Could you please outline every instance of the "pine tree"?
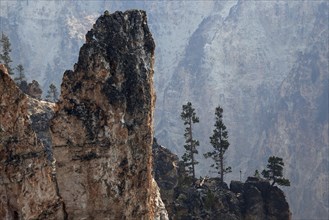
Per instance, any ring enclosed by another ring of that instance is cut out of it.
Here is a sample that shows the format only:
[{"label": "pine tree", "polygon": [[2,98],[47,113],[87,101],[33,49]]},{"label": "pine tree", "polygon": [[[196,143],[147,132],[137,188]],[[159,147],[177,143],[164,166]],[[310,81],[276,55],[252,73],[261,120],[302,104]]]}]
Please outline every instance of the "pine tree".
[{"label": "pine tree", "polygon": [[1,37],[0,42],[2,46],[2,53],[0,55],[0,59],[6,67],[8,71],[9,74],[12,75],[15,73],[12,71],[11,64],[12,61],[10,56],[11,48],[11,44],[9,40],[8,36],[6,36],[3,32]]},{"label": "pine tree", "polygon": [[58,92],[56,86],[54,84],[50,84],[49,89],[47,92],[46,100],[52,102],[56,102],[58,99]]},{"label": "pine tree", "polygon": [[20,64],[16,67],[17,72],[18,71],[17,75],[19,75],[14,79],[19,86],[22,82],[23,81],[25,81],[24,67]]},{"label": "pine tree", "polygon": [[286,186],[290,186],[290,181],[287,179],[283,178],[283,165],[284,167],[283,159],[279,157],[271,156],[270,158],[269,156],[267,167],[269,169],[265,170],[265,168],[262,172],[262,175],[267,179],[272,182],[271,186],[272,186],[276,183],[279,185]]},{"label": "pine tree", "polygon": [[186,125],[184,136],[185,138],[185,143],[184,147],[186,151],[182,157],[183,162],[185,167],[186,168],[189,175],[192,175],[193,179],[195,179],[195,165],[199,163],[195,160],[195,154],[198,154],[196,147],[199,146],[199,141],[195,139],[193,139],[193,134],[192,125],[199,122],[199,118],[196,115],[195,110],[192,106],[191,102],[186,103],[188,104],[182,106],[183,112],[182,110],[181,117],[184,122],[184,125]]},{"label": "pine tree", "polygon": [[214,123],[215,129],[213,130],[213,134],[210,138],[210,142],[213,147],[213,151],[207,152],[207,153],[203,155],[207,158],[212,158],[214,162],[215,163],[210,166],[213,167],[217,170],[220,177],[221,182],[225,181],[224,180],[224,175],[231,172],[231,167],[226,167],[224,159],[224,155],[229,146],[228,137],[228,133],[222,119],[223,117],[223,109],[219,106],[218,106],[215,111],[215,125]]}]

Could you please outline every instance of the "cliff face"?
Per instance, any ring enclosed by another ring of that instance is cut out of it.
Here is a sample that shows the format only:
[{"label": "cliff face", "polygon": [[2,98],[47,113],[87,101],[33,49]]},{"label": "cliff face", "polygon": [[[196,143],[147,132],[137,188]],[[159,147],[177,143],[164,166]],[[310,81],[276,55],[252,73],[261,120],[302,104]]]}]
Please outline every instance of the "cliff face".
[{"label": "cliff face", "polygon": [[[291,187],[287,188],[286,192],[294,196],[290,198],[292,202],[299,204],[295,209],[297,214],[308,208],[314,206],[312,209],[305,213],[304,218],[309,219],[316,218],[320,219],[320,216],[328,216],[329,210],[329,190],[328,186],[329,178],[328,174],[329,170],[329,162],[328,157],[329,153],[328,124],[328,86],[329,76],[328,72],[329,68],[328,61],[329,51],[328,44],[323,42],[315,41],[312,48],[304,53],[300,53],[295,62],[294,67],[289,75],[282,84],[279,91],[279,97],[269,115],[272,121],[273,125],[265,129],[260,141],[262,145],[269,146],[269,154],[280,153],[286,162],[286,173],[292,183]],[[262,158],[264,153],[254,151],[255,158]],[[314,30],[323,29],[323,24],[318,23],[319,28]],[[308,190],[302,191],[303,186],[307,186]]]},{"label": "cliff face", "polygon": [[48,152],[45,148],[46,141],[49,136],[49,127],[44,127],[41,133],[40,125],[47,124],[50,117],[43,117],[41,124],[39,123],[40,119],[40,115],[51,116],[53,109],[53,104],[45,102],[40,102],[29,97],[19,90],[15,83],[6,72],[6,70],[2,64],[0,67],[0,166],[0,192],[1,196],[0,203],[0,213],[1,219],[64,219],[63,203],[56,189],[56,181],[51,175],[52,169]]},{"label": "cliff face", "polygon": [[[161,104],[156,133],[158,140],[176,153],[182,154],[184,142],[184,127],[179,115],[182,105],[191,100],[201,121],[194,130],[200,144],[197,170],[202,176],[210,167],[201,155],[210,149],[209,137],[212,133],[215,107],[220,104],[224,110],[224,123],[228,127],[230,147],[227,153],[227,160],[234,171],[226,176],[230,179],[238,179],[240,169],[244,179],[262,166],[270,155],[282,157],[285,163],[286,177],[291,180],[292,187],[285,189],[295,218],[324,219],[329,216],[328,189],[328,103],[328,1],[244,1],[238,1],[226,17],[222,17],[217,11],[206,17],[189,39],[185,55],[179,61],[171,80],[168,79]],[[158,94],[160,101],[162,94]]]},{"label": "cliff face", "polygon": [[0,95],[0,133],[1,137],[0,148],[0,191],[2,196],[0,202],[0,216],[6,219],[159,219],[163,220],[168,218],[165,208],[160,196],[158,187],[151,174],[152,159],[153,116],[155,97],[153,89],[153,69],[155,44],[148,28],[145,11],[134,10],[110,14],[106,12],[96,22],[86,36],[86,42],[81,49],[78,62],[73,71],[66,71],[63,78],[60,101],[54,104],[33,99],[21,92],[3,68],[1,72]]},{"label": "cliff face", "polygon": [[170,219],[203,219],[250,220],[261,220],[265,219],[274,220],[287,220],[291,219],[291,215],[288,203],[282,190],[275,186],[271,187],[269,182],[259,178],[249,177],[245,183],[238,181],[231,181],[230,188],[225,184],[220,184],[219,178],[206,178],[195,181],[185,175],[183,167],[179,164],[178,157],[165,148],[159,145],[155,142],[153,145],[155,178],[160,188],[161,196],[169,215]]},{"label": "cliff face", "polygon": [[117,12],[110,15],[106,13],[97,20],[92,29],[86,34],[86,42],[80,50],[79,60],[75,67],[75,71],[68,71],[64,73],[62,85],[62,94],[51,127],[54,156],[57,161],[57,176],[59,189],[65,203],[68,216],[73,219],[90,218],[101,219],[110,218],[114,219],[127,218],[148,219],[154,216],[154,200],[152,192],[154,188],[151,173],[151,156],[153,112],[155,98],[153,88],[153,73],[154,51],[155,45],[148,28],[145,11],[137,11]]},{"label": "cliff face", "polygon": [[171,218],[175,217],[174,202],[175,204],[176,195],[174,190],[178,185],[179,176],[180,172],[179,167],[179,161],[178,156],[174,154],[169,150],[165,148],[158,144],[156,139],[154,139],[152,147],[153,159],[153,175],[160,189],[161,193],[161,198],[164,203],[169,216]]}]

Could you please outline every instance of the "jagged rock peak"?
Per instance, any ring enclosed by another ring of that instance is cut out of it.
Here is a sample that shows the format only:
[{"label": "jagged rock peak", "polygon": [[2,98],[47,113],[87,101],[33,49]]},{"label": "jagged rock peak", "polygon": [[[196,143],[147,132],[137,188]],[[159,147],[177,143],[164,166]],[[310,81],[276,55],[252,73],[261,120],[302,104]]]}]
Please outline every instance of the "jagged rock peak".
[{"label": "jagged rock peak", "polygon": [[[104,15],[99,17],[91,30],[86,35],[86,42],[83,46],[80,51],[78,63],[74,65],[75,72],[67,71],[64,75],[64,83],[67,78],[72,79],[78,75],[78,78],[87,77],[91,77],[102,82],[105,82],[103,91],[109,98],[111,104],[122,102],[126,102],[129,112],[134,104],[138,103],[139,99],[135,100],[130,100],[130,93],[138,88],[139,83],[134,83],[139,75],[140,77],[140,83],[144,83],[148,73],[153,74],[154,54],[155,45],[151,34],[147,25],[147,19],[145,11],[134,10],[123,12],[116,12],[110,15]],[[67,92],[79,92],[82,88],[81,82],[78,82],[71,86],[72,90]],[[66,96],[65,89],[62,94]],[[133,65],[138,64],[138,66]]]},{"label": "jagged rock peak", "polygon": [[66,71],[63,77],[60,101],[51,125],[54,156],[57,160],[57,173],[59,189],[64,201],[69,218],[76,219],[154,219],[167,219],[166,214],[156,185],[151,176],[152,159],[153,116],[155,97],[153,86],[153,65],[155,44],[147,25],[146,12],[137,10],[132,10],[124,12],[107,13],[98,18],[92,29],[86,34],[86,42],[81,48],[78,62],[75,66],[74,71]]}]

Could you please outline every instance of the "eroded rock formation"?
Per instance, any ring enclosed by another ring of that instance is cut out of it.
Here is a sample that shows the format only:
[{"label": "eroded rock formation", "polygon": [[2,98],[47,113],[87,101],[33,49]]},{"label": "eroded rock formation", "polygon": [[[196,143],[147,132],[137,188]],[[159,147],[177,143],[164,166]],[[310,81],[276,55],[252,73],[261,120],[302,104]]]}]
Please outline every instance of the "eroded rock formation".
[{"label": "eroded rock formation", "polygon": [[86,42],[81,48],[78,62],[75,66],[75,71],[66,71],[63,78],[60,102],[51,125],[53,148],[54,156],[57,161],[57,177],[60,192],[66,205],[66,210],[70,219],[150,219],[154,217],[155,207],[156,185],[152,183],[152,178],[151,174],[152,162],[153,112],[155,99],[153,88],[154,41],[148,28],[146,15],[144,11],[133,10],[125,12],[116,12],[110,15],[106,13],[97,20],[92,29],[86,34]]},{"label": "eroded rock formation", "polygon": [[156,219],[163,220],[168,219],[167,212],[160,196],[159,189],[151,174],[152,163],[153,116],[155,97],[153,89],[154,42],[147,25],[146,12],[137,10],[124,12],[106,13],[98,19],[86,36],[86,42],[81,49],[78,62],[73,71],[66,71],[63,78],[60,101],[55,104],[37,100],[25,94],[18,88],[2,66],[0,88],[0,133],[1,137],[0,148],[0,190],[1,194],[0,205],[0,216],[6,219]]},{"label": "eroded rock formation", "polygon": [[[38,120],[38,115],[51,115],[53,104],[39,101],[29,97],[19,90],[14,81],[11,79],[3,65],[0,68],[0,196],[0,213],[1,219],[64,219],[65,213],[61,198],[56,189],[56,180],[52,176],[52,167],[43,143],[46,140],[48,128],[44,128],[41,135],[35,124]],[[47,116],[43,120],[43,124],[47,123]]]}]

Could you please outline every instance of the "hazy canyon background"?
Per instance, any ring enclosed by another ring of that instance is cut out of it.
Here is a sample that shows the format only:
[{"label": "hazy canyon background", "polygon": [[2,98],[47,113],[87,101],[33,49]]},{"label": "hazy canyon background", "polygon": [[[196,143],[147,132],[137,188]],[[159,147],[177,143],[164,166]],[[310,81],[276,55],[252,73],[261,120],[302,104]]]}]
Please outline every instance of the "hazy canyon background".
[{"label": "hazy canyon background", "polygon": [[198,175],[215,175],[208,168],[209,162],[202,158],[202,154],[210,149],[209,138],[213,129],[214,108],[220,104],[224,110],[224,120],[229,132],[230,147],[227,153],[227,164],[233,167],[233,172],[227,176],[227,181],[232,179],[239,180],[241,169],[243,181],[257,169],[262,170],[269,155],[275,155],[283,158],[285,163],[285,175],[291,180],[291,187],[284,188],[293,214],[293,219],[327,219],[329,207],[328,173],[329,169],[328,130],[328,96],[329,86],[328,45],[329,5],[328,1],[174,1],[84,1],[0,0],[0,30],[9,35],[12,45],[12,58],[15,64],[23,64],[28,81],[35,79],[42,85],[45,95],[50,83],[55,83],[59,89],[64,70],[73,68],[78,56],[78,52],[85,39],[85,33],[90,30],[97,17],[107,10],[111,12],[135,8],[147,11],[150,29],[156,42],[155,83],[157,97],[155,117],[155,132],[158,142],[179,155],[183,153],[184,127],[180,117],[181,107],[188,101],[192,102],[201,121],[195,128],[195,134],[200,141]]}]

